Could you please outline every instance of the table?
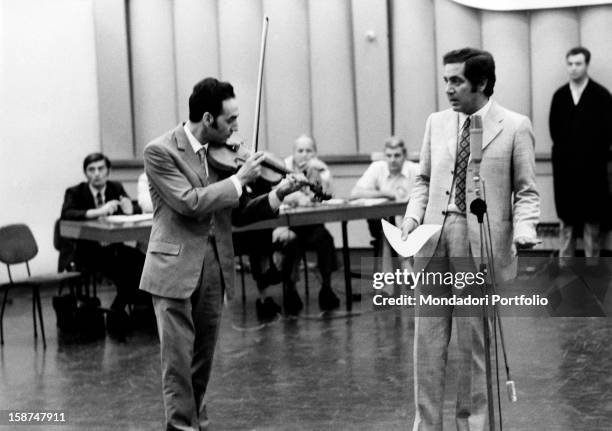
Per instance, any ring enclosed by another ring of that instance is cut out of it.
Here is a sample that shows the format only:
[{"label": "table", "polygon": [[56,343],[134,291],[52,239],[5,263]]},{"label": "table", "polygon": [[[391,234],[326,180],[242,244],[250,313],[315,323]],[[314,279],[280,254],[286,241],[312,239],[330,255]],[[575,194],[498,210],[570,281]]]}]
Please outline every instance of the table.
[{"label": "table", "polygon": [[[341,222],[342,238],[342,252],[343,260],[347,311],[352,311],[352,287],[347,227],[348,221],[366,219],[387,218],[404,214],[406,207],[406,202],[386,202],[372,205],[345,203],[333,205],[327,204],[322,204],[310,207],[303,207],[285,210],[279,217],[261,221],[245,226],[234,228],[234,232],[240,232],[263,229],[271,229],[282,226],[295,226],[336,222]],[[152,220],[124,223],[112,223],[101,220],[76,221],[62,220],[60,224],[60,236],[68,238],[89,240],[108,243],[132,241],[148,241],[152,224]]]}]

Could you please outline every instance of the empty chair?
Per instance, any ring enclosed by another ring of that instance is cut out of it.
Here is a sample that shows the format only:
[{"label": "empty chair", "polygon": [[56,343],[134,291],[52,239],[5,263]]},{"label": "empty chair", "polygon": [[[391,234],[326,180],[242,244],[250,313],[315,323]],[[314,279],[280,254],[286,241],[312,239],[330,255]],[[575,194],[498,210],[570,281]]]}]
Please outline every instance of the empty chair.
[{"label": "empty chair", "polygon": [[[6,264],[9,279],[9,283],[2,286],[4,293],[0,317],[0,344],[4,344],[3,323],[3,318],[9,290],[13,288],[32,288],[32,308],[34,331],[34,337],[37,338],[37,331],[36,312],[38,312],[41,333],[44,347],[46,347],[42,310],[39,288],[46,285],[56,285],[66,281],[79,279],[82,275],[78,272],[68,272],[47,274],[38,276],[32,276],[28,262],[38,254],[38,247],[30,228],[24,224],[12,224],[0,228],[0,261]],[[28,276],[14,281],[10,266],[24,263],[26,267]]]}]

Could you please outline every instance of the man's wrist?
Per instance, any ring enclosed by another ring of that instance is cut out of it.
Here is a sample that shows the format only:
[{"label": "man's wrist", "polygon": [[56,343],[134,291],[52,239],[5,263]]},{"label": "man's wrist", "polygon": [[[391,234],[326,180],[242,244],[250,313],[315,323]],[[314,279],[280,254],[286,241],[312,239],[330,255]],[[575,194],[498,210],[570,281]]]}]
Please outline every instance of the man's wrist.
[{"label": "man's wrist", "polygon": [[239,198],[241,197],[242,193],[242,188],[244,185],[244,183],[242,183],[237,175],[233,175],[229,177],[230,181],[231,181],[235,188]]}]

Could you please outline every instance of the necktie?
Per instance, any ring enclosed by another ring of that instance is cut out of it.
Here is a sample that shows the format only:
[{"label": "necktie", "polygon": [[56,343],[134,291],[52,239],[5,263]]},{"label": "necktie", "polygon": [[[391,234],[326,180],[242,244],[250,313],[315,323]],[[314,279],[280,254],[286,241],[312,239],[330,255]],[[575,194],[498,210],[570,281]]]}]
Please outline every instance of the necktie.
[{"label": "necktie", "polygon": [[96,208],[98,208],[104,205],[104,203],[101,192],[99,190],[96,195]]},{"label": "necktie", "polygon": [[466,181],[466,170],[470,153],[470,132],[469,128],[470,124],[470,117],[468,117],[465,122],[462,128],[457,151],[455,173],[456,177],[455,196],[455,203],[461,213],[465,213],[466,209],[466,195],[465,191]]},{"label": "necktie", "polygon": [[201,163],[203,167],[206,174],[207,176],[208,174],[207,160],[206,158],[207,148],[203,146],[197,152]]}]

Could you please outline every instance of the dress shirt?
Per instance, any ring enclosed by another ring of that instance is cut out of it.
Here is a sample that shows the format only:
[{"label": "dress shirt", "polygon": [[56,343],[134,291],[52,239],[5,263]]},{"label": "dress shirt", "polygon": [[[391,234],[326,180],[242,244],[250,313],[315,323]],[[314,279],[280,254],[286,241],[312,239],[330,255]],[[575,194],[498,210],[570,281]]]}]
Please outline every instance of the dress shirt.
[{"label": "dress shirt", "polygon": [[583,93],[589,81],[588,77],[581,85],[577,85],[572,81],[569,82],[569,84],[574,105],[578,105],[578,104]]},{"label": "dress shirt", "polygon": [[406,160],[404,161],[401,172],[396,175],[391,175],[387,161],[381,160],[371,163],[354,187],[367,190],[389,191],[396,194],[396,200],[407,201],[419,171],[419,164]]}]

